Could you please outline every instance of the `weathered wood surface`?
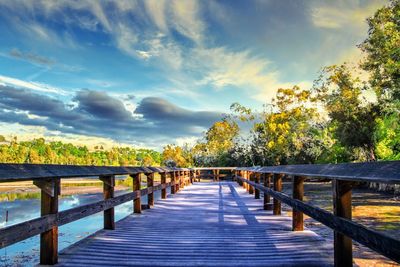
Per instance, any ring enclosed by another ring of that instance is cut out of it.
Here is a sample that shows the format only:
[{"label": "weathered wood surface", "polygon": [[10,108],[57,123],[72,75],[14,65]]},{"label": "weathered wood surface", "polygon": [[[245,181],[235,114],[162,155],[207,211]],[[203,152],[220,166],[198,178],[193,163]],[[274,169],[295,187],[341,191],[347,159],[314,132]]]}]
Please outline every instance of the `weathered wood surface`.
[{"label": "weathered wood surface", "polygon": [[88,177],[99,176],[118,175],[122,175],[142,173],[150,173],[171,172],[175,170],[190,170],[186,168],[151,167],[131,167],[99,166],[88,166],[66,165],[38,164],[12,164],[0,163],[0,182],[20,181],[27,180],[41,180],[51,178],[65,178]]},{"label": "weathered wood surface", "polygon": [[164,184],[160,184],[151,189],[147,188],[131,192],[108,199],[103,200],[62,211],[57,214],[51,214],[14,225],[8,226],[0,229],[0,248],[2,248],[49,230],[56,225],[60,226],[105,210],[107,210],[123,203],[134,200],[141,196],[147,195],[149,191],[154,191],[161,190],[162,187],[167,187],[171,186],[171,182]]},{"label": "weathered wood surface", "polygon": [[400,241],[379,232],[369,229],[362,225],[345,218],[332,214],[332,213],[318,207],[312,206],[299,200],[291,198],[291,197],[283,193],[275,191],[241,177],[237,177],[235,178],[255,187],[258,187],[261,191],[270,195],[275,199],[275,198],[290,206],[294,209],[303,213],[309,216],[334,230],[339,233],[343,234],[381,254],[395,261],[400,263]]},{"label": "weathered wood surface", "polygon": [[214,183],[197,183],[183,189],[177,194],[170,196],[166,199],[157,201],[153,209],[143,211],[142,214],[134,214],[116,224],[116,230],[102,230],[90,237],[66,249],[60,253],[59,263],[61,266],[219,266],[332,266],[333,250],[322,238],[310,231],[296,232],[291,231],[291,218],[284,216],[274,216],[271,211],[264,211],[262,201],[255,199],[235,183],[231,182],[216,182]]},{"label": "weathered wood surface", "polygon": [[312,177],[316,177],[345,180],[365,182],[376,182],[400,184],[400,161],[383,161],[379,162],[348,163],[336,164],[316,164],[294,165],[286,165],[248,168],[237,168],[237,170],[247,170],[265,173],[278,173],[292,175]]}]

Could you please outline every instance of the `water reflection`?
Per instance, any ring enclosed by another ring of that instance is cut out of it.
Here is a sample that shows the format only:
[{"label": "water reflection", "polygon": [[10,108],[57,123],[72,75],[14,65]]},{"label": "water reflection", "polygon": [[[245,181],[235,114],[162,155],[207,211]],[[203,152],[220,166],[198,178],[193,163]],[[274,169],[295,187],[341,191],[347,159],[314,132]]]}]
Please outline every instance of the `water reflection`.
[{"label": "water reflection", "polygon": [[[39,236],[35,236],[0,250],[0,266],[32,266],[38,263],[39,257]],[[35,198],[31,199],[18,199],[11,201],[6,201],[0,202],[0,228],[29,220],[36,218],[40,216],[40,199]],[[95,232],[103,228],[103,213],[101,212],[65,225],[59,228],[59,251]],[[63,196],[59,201],[59,209],[60,211],[95,202],[103,199],[103,193],[95,193],[91,194],[83,194],[67,196]],[[132,201],[120,205],[115,208],[115,219],[117,221],[127,216],[133,212]],[[154,192],[155,200],[161,199],[161,191]],[[147,203],[147,196],[141,197],[142,203]],[[119,195],[129,191],[117,191],[115,195]],[[5,222],[7,209],[8,211],[8,223]]]}]

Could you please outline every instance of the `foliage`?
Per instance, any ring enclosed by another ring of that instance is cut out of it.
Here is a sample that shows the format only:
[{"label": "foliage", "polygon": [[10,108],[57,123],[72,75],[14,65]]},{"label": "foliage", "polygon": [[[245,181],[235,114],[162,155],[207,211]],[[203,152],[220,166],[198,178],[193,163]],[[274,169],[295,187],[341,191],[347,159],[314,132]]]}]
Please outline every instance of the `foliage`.
[{"label": "foliage", "polygon": [[174,145],[167,145],[164,149],[162,153],[163,163],[165,166],[174,167],[178,166],[183,167],[189,167],[193,166],[193,159],[189,149],[188,145],[186,145],[182,147]]},{"label": "foliage", "polygon": [[59,141],[51,142],[47,142],[42,138],[34,139],[31,141],[24,141],[18,142],[16,137],[9,142],[3,142],[0,146],[0,162],[5,163],[20,163],[53,164],[89,165],[126,166],[130,165],[134,166],[139,165],[143,166],[156,165],[160,165],[161,161],[160,153],[153,150],[143,149],[137,149],[126,147],[114,147],[108,151],[102,148],[91,151],[85,146],[78,146],[68,143],[63,143]]},{"label": "foliage", "polygon": [[371,86],[373,87],[380,102],[390,102],[394,100],[398,103],[400,100],[400,0],[392,0],[390,5],[384,7],[378,10],[372,17],[368,19],[369,29],[368,36],[364,42],[359,47],[366,53],[366,58],[361,66],[365,70],[371,74],[370,81]]},{"label": "foliage", "polygon": [[235,143],[235,138],[237,138],[239,134],[239,127],[237,123],[233,120],[229,118],[223,118],[222,120],[214,123],[208,130],[205,134],[203,142],[196,144],[192,150],[194,161],[197,166],[227,166],[232,164],[231,156],[230,150],[234,147]]},{"label": "foliage", "polygon": [[319,94],[318,99],[323,102],[324,107],[328,114],[330,119],[330,123],[334,125],[335,133],[335,137],[349,150],[358,150],[366,155],[365,160],[375,160],[374,149],[374,144],[373,133],[375,129],[375,120],[378,115],[378,111],[375,105],[367,101],[362,96],[362,92],[365,88],[358,78],[353,78],[351,72],[345,64],[338,66],[334,65],[324,69],[320,77],[315,81],[314,90]]}]

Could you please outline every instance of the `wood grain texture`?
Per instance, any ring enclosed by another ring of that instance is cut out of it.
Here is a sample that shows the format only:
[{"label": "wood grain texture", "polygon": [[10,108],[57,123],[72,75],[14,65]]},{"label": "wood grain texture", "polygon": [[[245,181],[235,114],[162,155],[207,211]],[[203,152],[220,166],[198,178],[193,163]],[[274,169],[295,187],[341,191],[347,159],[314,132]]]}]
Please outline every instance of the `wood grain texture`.
[{"label": "wood grain texture", "polygon": [[291,232],[291,219],[286,216],[273,216],[271,211],[267,212],[259,208],[262,204],[262,200],[256,200],[235,183],[222,181],[213,183],[196,183],[183,189],[177,194],[173,195],[167,199],[158,201],[153,209],[143,211],[142,215],[132,215],[118,223],[115,231],[101,231],[77,244],[71,246],[60,253],[60,266],[92,266],[96,265],[109,266],[235,266],[332,266],[332,251],[322,238],[310,231],[298,232]]},{"label": "wood grain texture", "polygon": [[[133,186],[133,191],[139,191],[140,193],[141,185],[141,174],[135,174],[131,175],[133,182],[132,188]],[[141,200],[140,195],[134,199],[133,202],[133,207],[134,213],[141,213]]]},{"label": "wood grain texture", "polygon": [[[293,176],[292,179],[292,184],[293,182],[292,189],[292,195],[293,199],[296,199],[300,201],[303,201],[304,193],[304,182],[305,178],[300,176]],[[303,213],[300,211],[295,210],[297,209],[293,209],[292,214],[292,230],[295,231],[303,231],[304,229],[304,224]]]},{"label": "wood grain texture", "polygon": [[323,209],[309,205],[303,202],[292,198],[284,193],[278,192],[260,185],[258,185],[241,177],[236,177],[245,183],[249,183],[258,188],[263,192],[266,193],[299,211],[300,211],[325,225],[338,232],[351,238],[356,241],[389,258],[399,263],[400,263],[400,241],[378,232],[367,228],[360,224],[354,222],[348,219],[337,216]]},{"label": "wood grain texture", "polygon": [[138,198],[141,196],[147,195],[149,191],[153,192],[159,190],[163,187],[173,186],[171,182],[162,185],[158,185],[153,188],[148,188],[120,195],[110,199],[103,200],[62,211],[57,214],[51,214],[38,218],[2,228],[0,228],[0,248],[3,248],[28,238],[42,233],[51,229],[55,226],[60,226],[94,214]]},{"label": "wood grain texture", "polygon": [[63,165],[43,164],[16,164],[0,163],[0,182],[22,181],[27,180],[39,180],[61,178],[94,177],[112,175],[127,175],[139,173],[171,172],[177,170],[190,170],[186,168],[153,167],[140,167],[92,166]]},{"label": "wood grain texture", "polygon": [[[352,216],[352,192],[353,182],[337,180],[334,180],[332,184],[333,190],[333,209],[334,215],[351,220]],[[335,266],[339,267],[340,266],[347,267],[353,265],[352,250],[352,239],[341,233],[337,231],[334,231],[334,250]]]},{"label": "wood grain texture", "polygon": [[238,168],[236,170],[250,170],[265,173],[279,173],[289,175],[293,175],[320,178],[325,178],[365,182],[376,182],[400,184],[400,161],[380,161],[378,162],[346,163],[336,164],[315,164],[293,165],[270,166],[264,167]]},{"label": "wood grain texture", "polygon": [[[40,238],[40,264],[45,265],[52,265],[58,262],[58,225],[53,225],[50,229],[46,231],[41,233]],[[42,185],[41,196],[41,216],[54,215],[58,213],[58,197],[60,190],[60,180],[58,179],[47,181],[49,186]],[[52,192],[48,192],[48,190],[43,188],[51,188]]]},{"label": "wood grain texture", "polygon": [[[274,174],[273,177],[273,181],[274,191],[278,192],[282,191],[282,179],[283,175],[281,174]],[[282,208],[281,207],[281,202],[279,198],[275,198],[274,196],[273,201],[273,214],[276,215],[280,215],[281,213]]]},{"label": "wood grain texture", "polygon": [[[115,177],[112,175],[108,176],[101,176],[100,178],[103,182],[103,192],[104,200],[106,200],[114,198],[114,195]],[[114,230],[115,228],[115,212],[114,207],[111,207],[111,208],[104,210],[104,229]]]}]

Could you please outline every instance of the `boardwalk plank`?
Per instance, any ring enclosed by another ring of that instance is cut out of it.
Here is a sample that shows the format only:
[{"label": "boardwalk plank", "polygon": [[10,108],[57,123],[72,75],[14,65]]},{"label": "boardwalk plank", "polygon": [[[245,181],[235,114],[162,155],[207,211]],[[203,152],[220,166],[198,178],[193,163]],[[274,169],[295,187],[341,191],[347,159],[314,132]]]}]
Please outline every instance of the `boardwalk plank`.
[{"label": "boardwalk plank", "polygon": [[214,183],[196,183],[183,189],[179,193],[157,202],[153,209],[146,210],[141,214],[134,214],[122,220],[116,224],[116,230],[102,230],[90,237],[66,249],[60,253],[59,266],[221,266],[333,266],[331,247],[319,236],[308,230],[297,232],[291,232],[291,217],[272,215],[272,211],[264,211],[262,200],[255,199],[235,183],[231,182],[216,182]]}]

